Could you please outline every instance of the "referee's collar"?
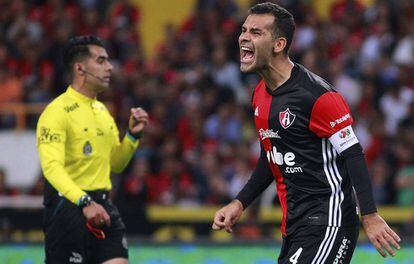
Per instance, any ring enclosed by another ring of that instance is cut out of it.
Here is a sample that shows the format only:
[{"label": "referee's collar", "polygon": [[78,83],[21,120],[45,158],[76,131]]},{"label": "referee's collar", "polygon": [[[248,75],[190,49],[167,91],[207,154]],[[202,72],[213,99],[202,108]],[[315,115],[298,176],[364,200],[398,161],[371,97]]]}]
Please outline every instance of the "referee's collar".
[{"label": "referee's collar", "polygon": [[70,85],[69,85],[66,92],[70,95],[84,102],[89,103],[91,102],[92,103],[96,101],[96,98],[93,98],[93,99],[82,94],[77,91]]}]

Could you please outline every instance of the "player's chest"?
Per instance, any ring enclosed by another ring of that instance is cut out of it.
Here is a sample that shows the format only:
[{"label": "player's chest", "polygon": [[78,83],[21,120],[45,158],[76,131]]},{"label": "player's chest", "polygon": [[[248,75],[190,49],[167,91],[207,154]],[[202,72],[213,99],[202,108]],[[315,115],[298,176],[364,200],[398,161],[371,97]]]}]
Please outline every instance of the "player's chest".
[{"label": "player's chest", "polygon": [[308,132],[309,115],[307,108],[300,99],[301,98],[293,95],[288,96],[274,97],[269,95],[261,98],[260,100],[253,100],[254,120],[255,126],[259,134],[261,140],[268,139],[281,139],[284,137],[291,137],[300,136]]}]

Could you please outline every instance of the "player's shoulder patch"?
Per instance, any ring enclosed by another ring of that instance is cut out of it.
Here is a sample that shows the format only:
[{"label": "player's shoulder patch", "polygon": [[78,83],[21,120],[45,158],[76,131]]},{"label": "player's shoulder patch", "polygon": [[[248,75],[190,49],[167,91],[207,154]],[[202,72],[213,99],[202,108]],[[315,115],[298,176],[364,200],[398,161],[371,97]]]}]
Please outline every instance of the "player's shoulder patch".
[{"label": "player's shoulder patch", "polygon": [[37,140],[38,144],[61,143],[63,136],[59,131],[55,131],[49,127],[42,125],[39,129]]},{"label": "player's shoulder patch", "polygon": [[331,143],[337,151],[339,153],[340,153],[359,142],[352,128],[352,126],[348,125],[350,126],[345,127],[334,134],[329,138],[329,139]]}]

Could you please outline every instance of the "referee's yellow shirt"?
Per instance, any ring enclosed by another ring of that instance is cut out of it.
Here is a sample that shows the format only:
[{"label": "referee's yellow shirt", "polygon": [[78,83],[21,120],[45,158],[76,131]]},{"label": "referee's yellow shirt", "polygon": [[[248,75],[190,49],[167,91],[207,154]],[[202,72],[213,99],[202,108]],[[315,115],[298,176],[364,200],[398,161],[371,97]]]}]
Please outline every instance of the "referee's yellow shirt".
[{"label": "referee's yellow shirt", "polygon": [[111,189],[110,171],[119,173],[126,167],[138,145],[138,141],[126,135],[120,143],[118,129],[112,117],[106,107],[99,101],[86,97],[69,86],[67,91],[51,102],[42,113],[37,124],[37,147],[44,176],[56,190],[73,203],[77,203],[80,197],[87,191]]}]

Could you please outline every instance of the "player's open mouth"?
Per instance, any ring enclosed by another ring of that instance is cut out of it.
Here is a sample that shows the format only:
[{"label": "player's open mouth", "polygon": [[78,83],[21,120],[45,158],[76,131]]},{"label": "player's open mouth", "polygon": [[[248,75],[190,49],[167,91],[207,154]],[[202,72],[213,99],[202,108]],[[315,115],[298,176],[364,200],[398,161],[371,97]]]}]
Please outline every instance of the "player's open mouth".
[{"label": "player's open mouth", "polygon": [[254,59],[254,51],[250,48],[242,46],[240,50],[240,59],[241,63],[252,63]]}]

